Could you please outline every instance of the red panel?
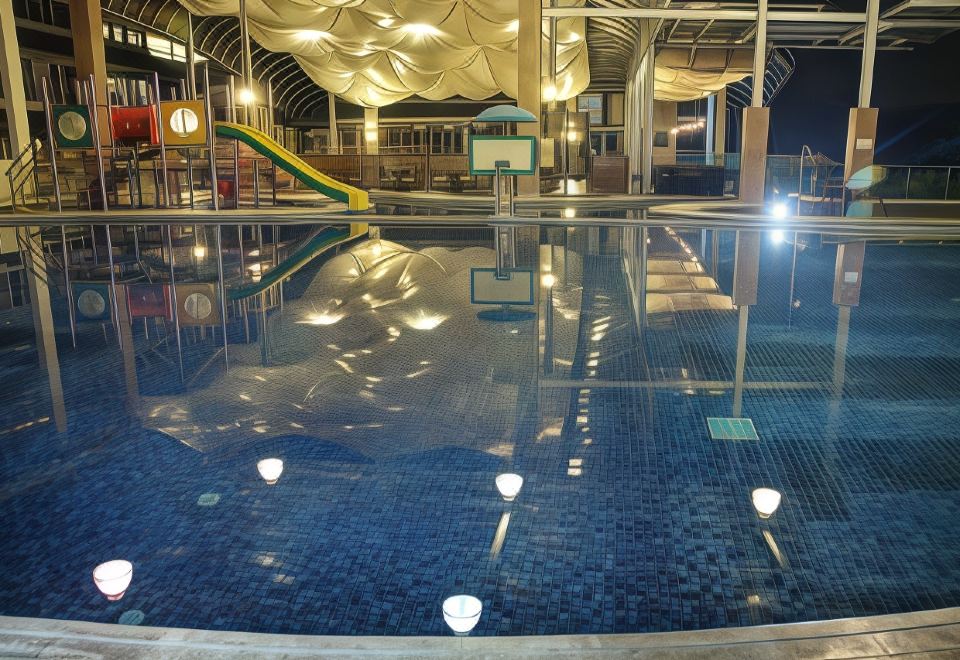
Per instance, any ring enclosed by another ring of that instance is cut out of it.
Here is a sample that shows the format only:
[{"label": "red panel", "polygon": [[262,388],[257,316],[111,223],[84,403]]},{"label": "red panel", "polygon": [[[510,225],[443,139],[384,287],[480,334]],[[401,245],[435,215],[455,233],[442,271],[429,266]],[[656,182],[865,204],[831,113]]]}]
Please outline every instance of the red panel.
[{"label": "red panel", "polygon": [[156,110],[155,106],[143,106],[121,107],[113,106],[111,110],[111,117],[114,137],[118,140],[143,141],[148,141],[152,144],[159,144],[159,137],[157,123]]},{"label": "red panel", "polygon": [[127,292],[128,306],[131,317],[163,317],[172,320],[169,289],[168,285],[160,284],[137,284],[127,286]]}]

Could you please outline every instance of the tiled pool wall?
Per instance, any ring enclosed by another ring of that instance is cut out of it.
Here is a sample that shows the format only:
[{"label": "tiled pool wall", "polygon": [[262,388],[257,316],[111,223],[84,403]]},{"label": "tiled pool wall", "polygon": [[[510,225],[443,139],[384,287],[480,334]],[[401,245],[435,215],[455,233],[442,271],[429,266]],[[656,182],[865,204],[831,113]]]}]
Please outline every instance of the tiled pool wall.
[{"label": "tiled pool wall", "polygon": [[[557,356],[569,361],[548,378],[540,365],[538,319],[491,326],[459,299],[464,269],[488,261],[490,253],[470,248],[445,255],[457,278],[432,280],[422,295],[451,318],[427,334],[407,330],[388,348],[389,306],[319,330],[294,321],[333,289],[316,267],[300,273],[303,292],[272,325],[277,364],[261,368],[258,348],[231,345],[235,366],[227,376],[215,370],[180,393],[174,367],[155,354],[137,325],[140,406],[127,410],[120,350],[98,325],[83,325],[76,353],[61,325],[58,339],[70,430],[59,435],[50,422],[46,382],[34,359],[29,310],[3,314],[0,517],[0,613],[114,622],[127,610],[141,610],[150,625],[311,634],[448,634],[439,607],[444,597],[464,591],[485,603],[476,635],[647,632],[813,620],[960,605],[960,405],[960,247],[868,245],[860,306],[852,309],[842,397],[830,390],[838,315],[831,296],[836,247],[818,240],[798,253],[794,308],[787,294],[793,247],[763,239],[759,303],[750,310],[745,379],[773,384],[745,390],[743,412],[759,430],[759,442],[711,441],[705,419],[731,416],[732,388],[667,389],[649,383],[686,374],[695,381],[733,381],[737,334],[736,311],[694,310],[653,314],[645,328],[635,327],[618,251],[589,254],[587,239],[570,242],[570,272],[558,278],[557,301],[576,316],[558,324]],[[89,574],[97,563],[116,556],[135,563],[134,581],[122,601],[110,604],[96,592]],[[750,504],[750,490],[763,485],[783,492],[783,503],[774,518],[761,522]],[[499,499],[493,477],[506,469],[523,474],[526,484],[513,504]],[[260,479],[254,463],[267,455],[284,459],[284,474],[274,487]],[[333,363],[345,353],[368,346],[378,354],[347,361],[364,367],[349,375]],[[435,371],[408,380],[406,366],[428,360]],[[198,339],[195,369],[215,341]],[[371,388],[385,403],[373,406],[357,393]],[[384,382],[364,387],[374,365]],[[508,512],[506,533],[499,548],[494,539]],[[608,327],[598,340],[593,330],[601,318]],[[548,379],[584,381],[546,387]],[[593,376],[585,363],[599,352]]]}]

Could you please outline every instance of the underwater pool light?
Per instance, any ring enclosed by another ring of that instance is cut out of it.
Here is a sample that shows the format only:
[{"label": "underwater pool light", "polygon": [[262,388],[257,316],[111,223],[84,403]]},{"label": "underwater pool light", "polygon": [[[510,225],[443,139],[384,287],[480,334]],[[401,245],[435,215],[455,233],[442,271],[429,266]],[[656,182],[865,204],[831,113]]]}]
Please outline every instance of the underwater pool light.
[{"label": "underwater pool light", "polygon": [[773,489],[767,488],[759,488],[752,491],[752,502],[761,519],[768,519],[776,512],[781,502],[782,497],[781,493]]},{"label": "underwater pool light", "polygon": [[444,620],[457,636],[467,635],[476,625],[481,615],[482,609],[482,602],[474,596],[460,594],[445,599],[442,606]]},{"label": "underwater pool light", "polygon": [[276,458],[268,458],[262,460],[257,463],[258,472],[268,485],[272,485],[276,484],[283,471],[283,461]]},{"label": "underwater pool light", "polygon": [[497,488],[505,501],[509,502],[513,501],[520,491],[523,484],[523,477],[514,473],[504,473],[497,476],[495,480]]},{"label": "underwater pool light", "polygon": [[110,601],[116,601],[121,599],[132,581],[133,566],[131,562],[124,560],[111,560],[97,566],[93,572],[93,580],[98,590]]}]

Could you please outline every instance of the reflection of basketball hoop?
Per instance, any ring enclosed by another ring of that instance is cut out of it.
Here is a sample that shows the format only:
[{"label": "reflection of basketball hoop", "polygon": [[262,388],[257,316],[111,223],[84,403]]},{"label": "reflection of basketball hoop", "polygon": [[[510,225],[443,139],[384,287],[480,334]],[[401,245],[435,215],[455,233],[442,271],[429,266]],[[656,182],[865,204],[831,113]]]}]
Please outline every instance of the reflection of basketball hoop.
[{"label": "reflection of basketball hoop", "polygon": [[102,316],[106,308],[106,302],[101,294],[91,289],[86,289],[80,293],[77,299],[77,307],[83,316],[90,318],[96,318]]},{"label": "reflection of basketball hoop", "polygon": [[85,117],[74,111],[65,111],[59,118],[57,124],[59,131],[64,138],[70,141],[77,141],[84,137],[87,131],[87,123]]},{"label": "reflection of basketball hoop", "polygon": [[188,137],[198,130],[199,124],[199,119],[194,111],[189,108],[182,107],[174,110],[171,114],[169,122],[170,127],[179,137],[184,138]]},{"label": "reflection of basketball hoop", "polygon": [[186,313],[194,319],[201,320],[209,317],[212,311],[212,304],[210,298],[199,292],[189,294],[184,301],[184,309]]}]

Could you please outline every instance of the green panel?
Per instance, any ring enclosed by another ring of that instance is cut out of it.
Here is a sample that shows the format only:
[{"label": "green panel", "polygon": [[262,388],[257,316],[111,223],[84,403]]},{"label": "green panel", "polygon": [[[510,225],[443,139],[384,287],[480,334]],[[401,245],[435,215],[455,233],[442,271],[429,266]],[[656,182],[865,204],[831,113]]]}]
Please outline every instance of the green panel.
[{"label": "green panel", "polygon": [[759,437],[751,419],[747,418],[707,418],[708,428],[712,439],[717,440],[727,440],[758,441]]},{"label": "green panel", "polygon": [[93,148],[93,139],[90,120],[89,107],[82,105],[56,105],[52,107],[53,121],[53,128],[58,149],[80,149]]},{"label": "green panel", "polygon": [[530,154],[530,161],[533,165],[533,169],[501,169],[501,174],[506,175],[530,175],[535,173],[537,164],[536,149],[536,138],[533,136],[516,136],[484,135],[469,135],[469,162],[470,174],[473,176],[481,175],[486,176],[492,176],[496,174],[496,170],[476,169],[473,161],[474,143],[482,141],[525,141],[529,142]]}]

